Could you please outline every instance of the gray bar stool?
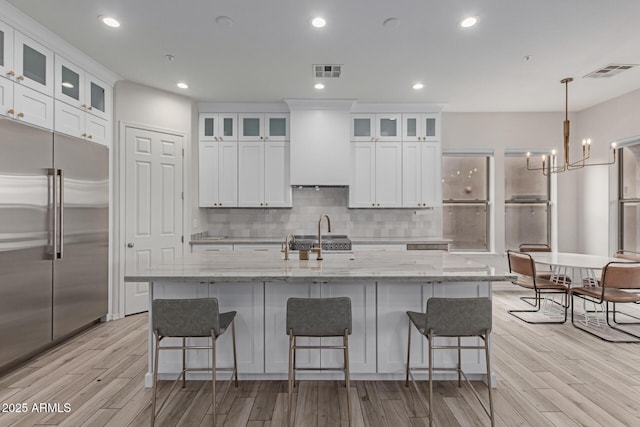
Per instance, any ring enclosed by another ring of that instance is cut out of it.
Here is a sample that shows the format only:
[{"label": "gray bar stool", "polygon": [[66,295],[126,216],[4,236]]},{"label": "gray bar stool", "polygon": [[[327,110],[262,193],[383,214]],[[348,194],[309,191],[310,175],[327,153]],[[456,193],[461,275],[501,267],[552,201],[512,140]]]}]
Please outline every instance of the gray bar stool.
[{"label": "gray bar stool", "polygon": [[[458,373],[458,386],[461,387],[461,376],[465,379],[476,397],[491,420],[491,425],[494,426],[494,410],[492,397],[490,359],[488,343],[492,324],[492,304],[490,298],[430,298],[427,302],[426,313],[407,312],[409,320],[407,367],[405,386],[409,386],[410,377],[418,394],[423,399],[411,372],[427,370],[429,375],[429,426],[433,425],[433,371],[454,371]],[[485,349],[489,404],[490,410],[486,408],[477,392],[471,385],[461,367],[461,349]],[[412,323],[428,340],[429,368],[410,368],[411,330]],[[457,368],[433,368],[433,349],[458,349]],[[441,346],[433,346],[433,337],[457,337],[457,345]],[[485,345],[481,346],[473,346],[461,345],[461,337],[481,337]]]},{"label": "gray bar stool", "polygon": [[[295,380],[295,372],[299,370],[323,370],[344,371],[347,394],[348,415],[349,425],[352,426],[352,412],[351,408],[348,337],[352,331],[352,323],[351,300],[347,296],[337,298],[288,298],[287,303],[286,326],[289,337],[288,401],[287,426],[291,424],[292,397]],[[296,349],[329,349],[344,349],[344,369],[320,368],[296,368]],[[298,346],[295,338],[300,337],[343,337],[343,346]]]},{"label": "gray bar stool", "polygon": [[[220,313],[217,298],[202,298],[200,299],[157,299],[152,302],[152,327],[155,339],[152,407],[151,426],[153,427],[156,419],[156,403],[159,350],[182,350],[182,370],[159,409],[157,414],[161,412],[178,381],[182,377],[182,387],[185,387],[186,373],[190,371],[212,371],[212,403],[213,425],[216,426],[216,371],[232,371],[235,387],[238,387],[235,329],[235,311]],[[216,339],[228,329],[231,324],[233,348],[233,368],[216,368]],[[211,368],[186,368],[186,350],[192,349],[211,349]],[[186,346],[186,337],[211,337],[211,346]],[[168,337],[182,337],[182,346],[160,346],[161,340]]]}]

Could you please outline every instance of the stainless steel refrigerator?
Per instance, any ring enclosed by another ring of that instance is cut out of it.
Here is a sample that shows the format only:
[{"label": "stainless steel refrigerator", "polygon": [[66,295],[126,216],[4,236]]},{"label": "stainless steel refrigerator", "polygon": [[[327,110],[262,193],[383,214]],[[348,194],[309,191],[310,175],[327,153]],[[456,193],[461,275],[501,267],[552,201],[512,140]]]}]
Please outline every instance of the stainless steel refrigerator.
[{"label": "stainless steel refrigerator", "polygon": [[0,371],[28,357],[44,347],[99,319],[108,312],[108,212],[109,208],[108,149],[103,146],[0,118]]}]

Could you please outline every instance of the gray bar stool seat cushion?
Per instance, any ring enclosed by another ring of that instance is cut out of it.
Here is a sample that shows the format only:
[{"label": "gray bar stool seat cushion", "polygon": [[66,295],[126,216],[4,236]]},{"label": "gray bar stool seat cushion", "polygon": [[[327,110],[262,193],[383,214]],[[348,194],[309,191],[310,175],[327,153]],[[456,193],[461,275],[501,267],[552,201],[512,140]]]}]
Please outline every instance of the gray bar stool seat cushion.
[{"label": "gray bar stool seat cushion", "polygon": [[426,335],[430,329],[434,335],[449,336],[472,336],[483,335],[492,328],[492,304],[490,298],[430,298],[427,302],[426,313],[407,311],[408,317],[421,334]]},{"label": "gray bar stool seat cushion", "polygon": [[286,331],[288,335],[293,330],[293,335],[298,336],[318,337],[343,336],[346,329],[350,335],[352,331],[351,300],[346,297],[341,297],[337,298],[289,298],[287,302],[287,308]]},{"label": "gray bar stool seat cushion", "polygon": [[209,298],[183,299],[178,300],[162,299],[153,300],[152,313],[152,330],[157,330],[159,335],[163,337],[210,337],[212,329],[216,337],[221,335],[231,323],[236,315],[235,311],[220,313],[217,299]]}]

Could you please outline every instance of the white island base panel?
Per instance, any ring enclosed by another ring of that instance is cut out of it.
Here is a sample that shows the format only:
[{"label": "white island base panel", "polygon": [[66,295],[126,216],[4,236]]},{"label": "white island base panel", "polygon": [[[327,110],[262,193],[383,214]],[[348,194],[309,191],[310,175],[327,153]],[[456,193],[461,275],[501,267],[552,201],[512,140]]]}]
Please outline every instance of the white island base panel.
[{"label": "white island base panel", "polygon": [[[424,312],[427,300],[431,297],[491,297],[491,281],[463,282],[450,281],[423,283],[395,281],[342,281],[335,279],[311,282],[238,282],[222,283],[172,282],[168,280],[151,282],[149,299],[166,298],[192,298],[217,297],[221,311],[236,311],[236,326],[238,373],[240,380],[279,380],[287,378],[288,360],[288,337],[286,333],[286,300],[291,297],[351,297],[353,319],[352,334],[349,338],[351,378],[355,380],[401,380],[405,378],[408,326],[406,311]],[[338,350],[299,350],[297,354],[297,367],[342,367],[342,352]],[[486,368],[484,350],[462,350],[462,368],[471,380],[486,380]],[[181,351],[161,351],[158,376],[162,380],[176,379],[182,367]],[[412,342],[411,361],[412,367],[428,367],[427,340],[412,327]],[[217,340],[217,359],[219,368],[232,366],[232,349],[230,329]],[[187,351],[187,367],[211,367],[210,353],[204,349]],[[435,350],[434,367],[456,368],[457,350]],[[152,311],[149,315],[149,371],[145,377],[145,387],[152,387],[153,371],[154,336],[151,331]],[[297,372],[296,379],[344,379],[342,372],[316,372]],[[298,338],[298,344],[341,342],[342,338]],[[457,373],[435,372],[434,380],[457,379]],[[211,374],[205,373],[189,373],[188,378],[210,380]],[[482,345],[482,340],[475,338],[463,338],[463,345]],[[438,338],[435,345],[455,344],[456,338]],[[208,339],[192,338],[187,341],[195,345],[206,343]],[[168,346],[172,339],[179,346],[182,339],[165,338],[162,343]],[[218,380],[229,379],[229,372],[219,372]],[[415,379],[427,379],[427,373],[415,375]],[[495,387],[495,374],[491,381]]]}]

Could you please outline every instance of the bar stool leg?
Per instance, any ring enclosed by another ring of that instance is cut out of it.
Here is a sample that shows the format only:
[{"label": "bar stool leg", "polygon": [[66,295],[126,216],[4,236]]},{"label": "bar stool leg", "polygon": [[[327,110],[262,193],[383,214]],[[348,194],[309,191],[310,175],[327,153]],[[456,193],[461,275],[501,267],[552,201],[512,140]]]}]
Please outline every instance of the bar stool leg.
[{"label": "bar stool leg", "polygon": [[457,339],[457,347],[458,345],[457,352],[457,357],[458,383],[458,387],[461,387],[461,375],[462,377],[461,371],[462,373],[461,366],[461,339],[459,336]]},{"label": "bar stool leg", "polygon": [[405,387],[409,387],[409,378],[410,362],[411,340],[411,321],[409,318],[408,327],[408,337],[407,358],[406,376],[405,381]]},{"label": "bar stool leg", "polygon": [[291,329],[289,332],[289,357],[288,380],[288,398],[287,427],[291,426],[292,399],[293,389],[293,378],[294,364],[293,359],[295,354],[294,343],[293,331]]},{"label": "bar stool leg", "polygon": [[293,354],[293,359],[292,380],[292,389],[295,389],[296,375],[296,353],[295,349],[297,346],[297,337],[293,335],[293,349],[294,347]]},{"label": "bar stool leg", "polygon": [[485,351],[486,366],[487,376],[487,380],[489,401],[490,413],[491,425],[492,427],[495,425],[494,418],[494,409],[492,395],[492,383],[491,368],[489,349],[489,331],[483,336]]},{"label": "bar stool leg", "polygon": [[234,374],[234,380],[235,386],[237,389],[238,385],[238,378],[237,357],[236,341],[235,324],[235,316],[234,318],[231,325],[232,329],[232,336],[233,352]]},{"label": "bar stool leg", "polygon": [[182,340],[182,388],[186,388],[186,337],[183,337]]},{"label": "bar stool leg", "polygon": [[216,342],[215,332],[212,329],[211,333],[212,343],[212,423],[213,427],[215,427],[217,422],[216,393]]},{"label": "bar stool leg", "polygon": [[159,339],[158,335],[156,331],[154,331],[155,345],[153,371],[154,369],[153,376],[153,383],[152,404],[151,423],[151,427],[154,427],[156,415],[156,409],[157,387],[158,368],[159,350]]},{"label": "bar stool leg", "polygon": [[345,377],[345,381],[347,394],[348,416],[348,422],[350,427],[352,426],[352,407],[350,387],[350,379],[349,356],[348,331],[349,330],[345,330],[343,339],[344,351]]},{"label": "bar stool leg", "polygon": [[432,427],[433,425],[433,347],[433,337],[430,331],[428,337],[428,342],[429,364],[428,368],[429,378],[429,426]]}]

